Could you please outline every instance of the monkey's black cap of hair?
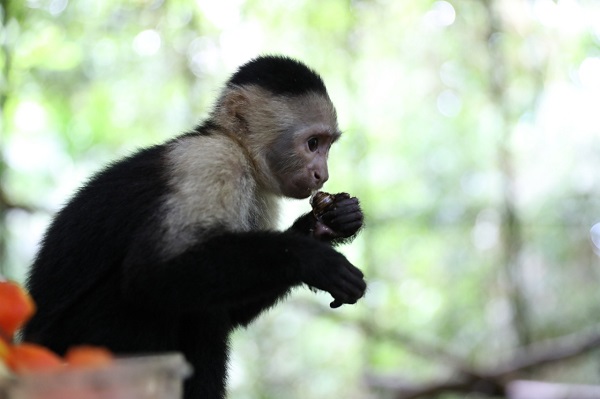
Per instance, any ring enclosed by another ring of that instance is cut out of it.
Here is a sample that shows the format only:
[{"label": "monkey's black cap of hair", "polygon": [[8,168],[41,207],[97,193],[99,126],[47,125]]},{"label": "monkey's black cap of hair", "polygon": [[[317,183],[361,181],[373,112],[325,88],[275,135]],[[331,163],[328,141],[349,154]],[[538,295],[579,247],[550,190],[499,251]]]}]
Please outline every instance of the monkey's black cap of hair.
[{"label": "monkey's black cap of hair", "polygon": [[228,82],[230,86],[256,85],[278,95],[300,95],[311,91],[323,94],[327,93],[324,83],[320,76],[314,71],[299,61],[283,56],[262,56],[252,60],[241,66]]}]

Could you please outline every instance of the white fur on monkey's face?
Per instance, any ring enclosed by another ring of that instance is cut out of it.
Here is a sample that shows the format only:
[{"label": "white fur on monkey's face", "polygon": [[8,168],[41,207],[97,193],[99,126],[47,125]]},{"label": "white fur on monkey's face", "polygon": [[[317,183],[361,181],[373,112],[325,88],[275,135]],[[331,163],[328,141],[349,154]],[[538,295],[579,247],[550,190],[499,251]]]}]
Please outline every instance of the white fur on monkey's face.
[{"label": "white fur on monkey's face", "polygon": [[[256,148],[255,157],[259,162],[264,160],[271,179],[270,185],[273,191],[283,196],[300,199],[309,197],[311,193],[321,188],[329,178],[327,161],[330,147],[340,136],[335,109],[327,96],[312,92],[297,96],[280,96],[272,95],[257,87],[243,88],[243,94],[246,99],[247,108],[244,117],[247,122],[246,138],[250,149]],[[264,143],[269,143],[266,149]]]},{"label": "white fur on monkey's face", "polygon": [[329,179],[328,168],[328,160],[329,150],[334,141],[339,137],[339,133],[331,131],[331,126],[326,124],[317,122],[306,126],[294,132],[291,136],[284,139],[291,148],[295,149],[295,157],[299,167],[295,169],[285,169],[279,170],[277,174],[281,191],[284,196],[298,199],[307,198],[313,192],[322,188],[325,182]]}]

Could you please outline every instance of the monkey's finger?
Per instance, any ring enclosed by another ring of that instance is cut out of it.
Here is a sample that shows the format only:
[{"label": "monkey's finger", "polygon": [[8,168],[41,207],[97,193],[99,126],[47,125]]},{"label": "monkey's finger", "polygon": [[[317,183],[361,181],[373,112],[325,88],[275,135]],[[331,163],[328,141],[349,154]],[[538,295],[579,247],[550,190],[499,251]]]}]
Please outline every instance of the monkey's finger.
[{"label": "monkey's finger", "polygon": [[351,215],[346,215],[342,217],[337,217],[326,220],[323,217],[322,223],[327,226],[328,226],[334,230],[338,231],[346,226],[357,224],[361,227],[364,223],[363,219],[362,214],[349,214]]},{"label": "monkey's finger", "polygon": [[352,297],[359,298],[363,296],[366,290],[367,286],[366,281],[361,277],[356,275],[348,274],[341,277],[343,278],[339,281],[340,287],[339,287],[343,292]]},{"label": "monkey's finger", "polygon": [[335,309],[340,307],[344,304],[343,303],[336,299],[330,303],[330,308]]},{"label": "monkey's finger", "polygon": [[364,280],[358,284],[347,287],[347,303],[354,303],[364,296],[366,292],[366,281],[365,283]]},{"label": "monkey's finger", "polygon": [[335,194],[334,202],[335,201],[340,201],[346,199],[351,198],[351,197],[348,193],[344,192],[340,192],[342,193]]},{"label": "monkey's finger", "polygon": [[334,298],[334,302],[338,302],[341,304],[355,304],[364,294],[363,292],[354,290],[351,292],[348,291],[348,287],[343,291],[337,292],[331,296]]},{"label": "monkey's finger", "polygon": [[352,301],[352,297],[351,299],[341,288],[333,288],[329,290],[329,294],[333,297],[335,301],[343,303],[348,303]]},{"label": "monkey's finger", "polygon": [[357,276],[351,275],[346,275],[337,283],[339,284],[338,289],[339,291],[343,292],[343,296],[339,297],[346,303],[355,303],[359,299],[364,296],[367,286],[366,282],[361,278],[357,278]]},{"label": "monkey's finger", "polygon": [[355,220],[362,220],[364,215],[360,209],[351,209],[348,208],[344,209],[338,209],[325,213],[322,218],[324,222],[328,223],[335,222]]},{"label": "monkey's finger", "polygon": [[363,296],[366,289],[366,282],[361,278],[347,271],[346,271],[337,278],[329,288],[328,291],[333,297],[345,303],[354,303]]},{"label": "monkey's finger", "polygon": [[331,209],[339,209],[347,207],[354,207],[359,208],[360,204],[357,198],[353,197],[354,198],[349,198],[343,199],[334,203],[331,207]]},{"label": "monkey's finger", "polygon": [[335,215],[329,220],[323,220],[328,225],[342,225],[357,222],[362,222],[363,216],[361,212],[354,212],[350,213]]},{"label": "monkey's finger", "polygon": [[332,226],[332,230],[333,228],[340,236],[345,237],[349,237],[353,235],[361,229],[363,225],[363,223],[359,221],[350,224],[346,224],[338,226]]},{"label": "monkey's finger", "polygon": [[[335,300],[329,305],[333,307],[331,308],[342,306],[340,305],[347,304],[354,304],[361,298],[352,298],[345,296],[336,296],[332,295],[333,299]],[[331,305],[336,305],[334,306]]]},{"label": "monkey's finger", "polygon": [[359,278],[359,279],[363,279],[364,278],[364,274],[360,269],[349,263],[346,265],[346,269],[350,274],[355,276]]},{"label": "monkey's finger", "polygon": [[332,207],[323,213],[322,217],[324,220],[331,219],[337,216],[352,213],[358,213],[362,215],[362,212],[358,203],[345,203]]},{"label": "monkey's finger", "polygon": [[330,307],[333,309],[338,308],[345,304],[355,304],[356,302],[357,301],[346,302],[341,300],[337,298],[333,298],[335,299],[330,303]]},{"label": "monkey's finger", "polygon": [[345,289],[346,283],[354,287],[365,288],[366,284],[364,281],[364,274],[358,269],[353,266],[347,268],[341,272],[339,277],[337,281],[342,284],[344,284],[343,288]]}]

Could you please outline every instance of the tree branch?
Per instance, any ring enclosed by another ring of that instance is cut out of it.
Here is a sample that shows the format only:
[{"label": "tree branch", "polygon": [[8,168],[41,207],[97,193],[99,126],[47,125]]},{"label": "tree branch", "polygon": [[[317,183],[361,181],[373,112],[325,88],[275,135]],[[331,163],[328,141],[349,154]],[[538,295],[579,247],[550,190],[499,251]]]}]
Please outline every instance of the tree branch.
[{"label": "tree branch", "polygon": [[[476,392],[488,395],[506,395],[507,391],[515,392],[515,387],[511,383],[515,381],[520,373],[542,367],[546,365],[580,356],[600,347],[600,323],[588,329],[561,337],[533,344],[517,350],[507,360],[501,361],[494,366],[474,367],[470,373],[464,373],[462,363],[454,376],[443,377],[423,384],[414,384],[408,383],[398,376],[384,376],[370,375],[365,378],[370,386],[395,392],[396,399],[416,399],[446,392]],[[584,391],[592,390],[600,387],[585,387]],[[566,389],[563,384],[558,389]],[[522,388],[519,392],[524,392]]]}]

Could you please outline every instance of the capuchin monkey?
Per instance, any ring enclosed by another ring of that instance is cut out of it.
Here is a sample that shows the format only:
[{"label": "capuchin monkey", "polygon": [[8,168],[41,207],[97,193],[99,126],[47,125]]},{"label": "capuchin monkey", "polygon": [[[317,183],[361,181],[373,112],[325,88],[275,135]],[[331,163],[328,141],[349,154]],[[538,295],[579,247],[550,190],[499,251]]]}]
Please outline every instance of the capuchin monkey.
[{"label": "capuchin monkey", "polygon": [[45,235],[29,275],[28,288],[39,309],[24,331],[25,340],[40,343],[61,354],[73,345],[84,344],[104,346],[119,354],[181,351],[194,369],[194,374],[185,384],[185,398],[215,399],[224,397],[229,334],[236,328],[247,325],[261,313],[286,296],[292,288],[303,284],[329,293],[333,298],[332,307],[356,303],[366,291],[363,273],[331,246],[352,239],[363,226],[363,214],[356,198],[338,194],[332,207],[317,221],[310,212],[300,217],[289,229],[277,232],[278,202],[282,197],[306,199],[329,179],[327,162],[330,147],[340,136],[334,108],[321,77],[305,65],[287,57],[263,56],[246,63],[229,79],[208,119],[198,127],[165,143],[145,149],[112,164],[90,179],[55,217]]}]

